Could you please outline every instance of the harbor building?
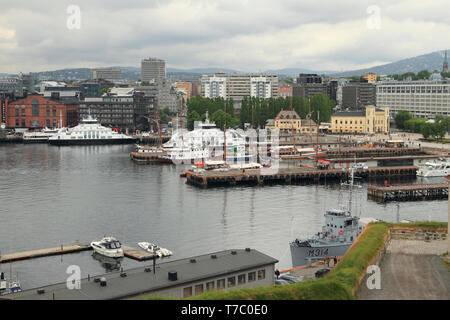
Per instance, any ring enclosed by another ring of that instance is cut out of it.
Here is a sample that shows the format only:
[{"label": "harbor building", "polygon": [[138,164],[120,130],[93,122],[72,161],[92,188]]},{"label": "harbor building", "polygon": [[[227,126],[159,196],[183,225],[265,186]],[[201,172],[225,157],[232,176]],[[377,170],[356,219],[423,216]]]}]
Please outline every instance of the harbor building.
[{"label": "harbor building", "polygon": [[38,94],[32,94],[22,99],[8,101],[5,106],[6,110],[6,126],[9,128],[30,128],[37,129],[46,127],[51,128],[56,128],[61,125],[64,127],[77,125],[79,120],[78,112],[79,100],[73,97],[67,98],[61,97],[57,94],[54,94],[50,99]]},{"label": "harbor building", "polygon": [[147,59],[143,59],[141,62],[141,81],[153,82],[158,83],[166,78],[166,74],[165,61],[157,58],[151,58]]},{"label": "harbor building", "polygon": [[311,119],[302,119],[295,111],[281,110],[275,119],[267,122],[265,128],[271,130],[279,130],[280,133],[292,133],[292,128],[295,132],[293,133],[308,134],[312,133],[317,134],[317,124]]},{"label": "harbor building", "polygon": [[99,69],[93,70],[93,79],[95,80],[99,79],[112,80],[117,80],[122,79],[122,74],[121,69],[115,68],[112,68],[108,69]]},{"label": "harbor building", "polygon": [[364,108],[364,106],[371,105],[376,105],[376,99],[377,97],[376,92],[376,88],[375,84],[369,82],[365,79],[358,80],[353,80],[346,84],[342,89],[342,106],[354,110],[359,110]]},{"label": "harbor building", "polygon": [[346,111],[334,113],[331,117],[331,125],[330,129],[332,133],[368,134],[381,133],[389,133],[390,128],[389,107],[376,107],[371,105],[365,107],[364,110],[352,111]]},{"label": "harbor building", "polygon": [[376,98],[378,107],[390,107],[391,113],[392,119],[399,110],[407,110],[413,117],[428,118],[433,118],[437,115],[450,116],[450,81],[439,80],[415,81],[386,81],[378,82],[376,88]]},{"label": "harbor building", "polygon": [[139,267],[120,272],[113,272],[98,276],[81,279],[80,289],[68,290],[66,282],[20,292],[3,296],[4,299],[27,300],[78,300],[141,299],[154,296],[164,298],[180,299],[198,295],[208,291],[217,290],[227,290],[274,285],[274,273],[277,260],[256,250],[248,248],[222,251],[173,261],[158,263],[155,269],[152,263],[145,267]]}]

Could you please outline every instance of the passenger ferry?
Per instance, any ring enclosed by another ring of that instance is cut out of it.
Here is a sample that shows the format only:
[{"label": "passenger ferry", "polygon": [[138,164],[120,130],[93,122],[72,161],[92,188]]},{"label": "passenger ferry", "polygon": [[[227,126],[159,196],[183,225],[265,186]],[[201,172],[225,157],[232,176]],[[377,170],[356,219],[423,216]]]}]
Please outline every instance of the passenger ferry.
[{"label": "passenger ferry", "polygon": [[136,142],[136,138],[120,133],[114,131],[110,128],[100,125],[96,119],[89,115],[88,117],[80,121],[80,124],[72,128],[63,129],[48,139],[48,142],[53,145],[91,145],[114,144],[128,144]]}]

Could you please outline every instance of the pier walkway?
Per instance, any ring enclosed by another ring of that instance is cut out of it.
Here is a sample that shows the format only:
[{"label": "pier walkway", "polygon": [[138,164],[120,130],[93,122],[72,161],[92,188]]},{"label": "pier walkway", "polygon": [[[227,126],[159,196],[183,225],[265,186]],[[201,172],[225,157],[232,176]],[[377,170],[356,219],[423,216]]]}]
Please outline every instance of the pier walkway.
[{"label": "pier walkway", "polygon": [[[313,183],[325,180],[338,180],[347,179],[350,174],[350,169],[338,169],[322,170],[297,167],[291,168],[280,168],[276,169],[272,168],[254,169],[235,169],[224,171],[217,171],[211,170],[196,172],[189,171],[186,173],[187,183],[199,187],[206,188],[214,186],[220,186],[253,185],[279,184],[304,183]],[[407,177],[416,175],[418,167],[414,166],[404,166],[402,167],[386,167],[363,169],[359,169],[355,170],[355,176],[363,178],[377,178],[399,176]]]},{"label": "pier walkway", "polygon": [[382,202],[393,201],[408,201],[423,200],[448,199],[448,185],[444,183],[442,184],[432,184],[410,185],[384,186],[369,185],[367,191],[368,198],[371,199]]}]

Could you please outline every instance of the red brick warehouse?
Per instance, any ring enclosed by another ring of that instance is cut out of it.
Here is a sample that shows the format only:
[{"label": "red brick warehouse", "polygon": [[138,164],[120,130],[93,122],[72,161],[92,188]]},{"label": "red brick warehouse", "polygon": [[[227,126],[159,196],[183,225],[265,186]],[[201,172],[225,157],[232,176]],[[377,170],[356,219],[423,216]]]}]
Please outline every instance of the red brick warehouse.
[{"label": "red brick warehouse", "polygon": [[7,102],[6,107],[6,126],[9,128],[31,128],[35,129],[47,127],[50,128],[55,128],[60,126],[60,119],[63,127],[68,127],[77,125],[79,120],[79,102],[73,99],[69,100],[50,99],[37,94],[33,94],[21,99]]}]

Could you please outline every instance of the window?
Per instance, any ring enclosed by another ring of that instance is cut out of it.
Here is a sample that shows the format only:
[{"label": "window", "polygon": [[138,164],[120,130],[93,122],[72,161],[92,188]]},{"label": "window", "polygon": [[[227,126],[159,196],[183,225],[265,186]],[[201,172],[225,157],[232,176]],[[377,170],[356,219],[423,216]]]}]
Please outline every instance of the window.
[{"label": "window", "polygon": [[16,119],[16,127],[19,127],[19,119]]},{"label": "window", "polygon": [[258,280],[266,279],[265,278],[265,269],[261,269],[263,270],[258,270]]},{"label": "window", "polygon": [[184,298],[192,296],[192,287],[187,287],[183,289],[183,296]]},{"label": "window", "polygon": [[21,121],[22,125],[20,126],[25,127],[26,127],[25,122],[25,120],[23,119]]},{"label": "window", "polygon": [[47,119],[46,121],[46,125],[49,129],[50,127],[50,120]]},{"label": "window", "polygon": [[39,116],[39,104],[38,100],[34,99],[33,101],[32,99],[32,115],[33,117],[38,116]]},{"label": "window", "polygon": [[236,277],[234,276],[232,277],[228,277],[227,280],[227,287],[234,287],[236,284]]},{"label": "window", "polygon": [[199,294],[203,293],[203,284],[198,284],[200,285],[195,285],[195,295],[199,295]]},{"label": "window", "polygon": [[212,282],[207,282],[206,285],[206,291],[209,291],[214,289],[214,281],[210,281]]},{"label": "window", "polygon": [[217,280],[217,289],[224,289],[225,287],[225,279],[221,279]]},{"label": "window", "polygon": [[17,109],[15,109],[15,116],[18,117],[19,115],[19,110]]},{"label": "window", "polygon": [[252,272],[248,273],[248,282],[251,282],[256,280],[256,272]]},{"label": "window", "polygon": [[52,109],[53,113],[52,111],[54,117],[55,115],[56,117],[56,106],[53,106],[53,111]]},{"label": "window", "polygon": [[245,280],[246,276],[245,278],[246,275],[244,274],[240,274],[242,275],[238,275],[238,284],[245,284],[246,281]]}]

